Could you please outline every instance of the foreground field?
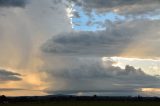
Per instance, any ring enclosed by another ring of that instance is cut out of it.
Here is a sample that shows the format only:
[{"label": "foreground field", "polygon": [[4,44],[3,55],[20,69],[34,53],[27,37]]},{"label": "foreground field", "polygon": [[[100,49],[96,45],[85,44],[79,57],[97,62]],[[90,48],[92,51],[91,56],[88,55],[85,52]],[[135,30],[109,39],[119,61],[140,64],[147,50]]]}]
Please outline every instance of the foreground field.
[{"label": "foreground field", "polygon": [[72,101],[74,102],[70,101],[62,101],[64,102],[60,101],[62,102],[46,102],[40,103],[42,102],[27,103],[26,102],[22,103],[6,104],[0,104],[0,106],[160,106],[160,102],[139,102],[133,101],[135,102],[127,101],[123,102],[117,101],[116,102],[112,101]]}]

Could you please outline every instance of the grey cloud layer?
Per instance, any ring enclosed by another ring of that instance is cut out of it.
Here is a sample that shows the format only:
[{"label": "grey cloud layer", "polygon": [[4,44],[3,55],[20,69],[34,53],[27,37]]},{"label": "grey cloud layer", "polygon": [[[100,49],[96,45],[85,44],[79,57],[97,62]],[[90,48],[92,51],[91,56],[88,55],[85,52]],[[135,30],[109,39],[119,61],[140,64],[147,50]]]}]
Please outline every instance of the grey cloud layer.
[{"label": "grey cloud layer", "polygon": [[24,7],[26,4],[28,0],[0,0],[0,7]]},{"label": "grey cloud layer", "polygon": [[52,76],[50,80],[54,80],[58,81],[53,83],[53,87],[46,89],[47,92],[60,92],[67,91],[68,94],[69,90],[71,94],[72,92],[85,91],[83,92],[91,91],[96,92],[101,91],[101,92],[109,90],[122,90],[122,89],[127,91],[128,90],[134,91],[136,89],[148,87],[160,87],[159,85],[160,79],[157,77],[151,76],[146,74],[140,69],[135,69],[134,67],[130,66],[127,65],[124,70],[119,67],[114,67],[110,64],[113,62],[109,61],[104,63],[100,61],[96,61],[92,59],[88,60],[84,59],[79,61],[78,60],[74,61],[71,62],[73,62],[72,65],[74,67],[65,67],[64,69],[50,70],[47,71],[49,76]]},{"label": "grey cloud layer", "polygon": [[[80,54],[91,55],[103,55],[105,54],[112,55],[110,54],[114,55],[121,52],[125,46],[127,44],[128,44],[134,35],[131,35],[132,31],[130,28],[128,28],[122,24],[115,26],[117,25],[110,26],[110,28],[104,31],[90,32],[85,32],[81,31],[77,32],[66,33],[55,36],[45,44],[44,44],[42,48],[45,52],[49,53],[67,54],[75,54],[82,55]],[[123,31],[127,29],[129,30],[126,32]]]},{"label": "grey cloud layer", "polygon": [[92,32],[78,31],[74,31],[70,33],[66,33],[60,34],[47,41],[42,47],[42,49],[45,53],[49,53],[61,55],[86,55],[109,56],[113,56],[118,55],[124,52],[126,50],[124,49],[129,49],[134,48],[129,46],[139,44],[139,46],[135,46],[135,49],[142,50],[139,48],[146,48],[146,44],[147,46],[148,44],[149,50],[145,52],[150,56],[159,56],[160,54],[157,50],[158,46],[160,42],[158,39],[159,39],[159,29],[160,23],[159,21],[141,20],[135,20],[133,21],[123,22],[117,23],[111,24],[113,23],[108,23],[106,24],[107,26],[106,30],[102,31]]},{"label": "grey cloud layer", "polygon": [[[83,55],[94,55],[98,54],[101,55],[106,53],[107,54],[113,54],[117,53],[121,51],[122,50],[118,49],[119,45],[118,45],[115,43],[116,39],[115,39],[110,36],[104,36],[105,32],[99,33],[103,35],[97,35],[96,33],[88,32],[72,32],[74,33],[69,33],[61,35],[59,35],[51,40],[50,40],[45,44],[44,44],[42,48],[44,52],[49,53],[65,55],[71,54],[70,55],[74,54]],[[123,42],[119,42],[123,45],[124,45]],[[116,48],[117,48],[115,51],[112,50]]]},{"label": "grey cloud layer", "polygon": [[23,80],[21,78],[21,74],[9,71],[8,70],[0,69],[0,82],[12,81],[16,81]]},{"label": "grey cloud layer", "polygon": [[94,9],[99,12],[104,12],[111,11],[115,12],[114,9],[117,9],[116,12],[124,15],[130,15],[135,14],[139,15],[144,14],[151,12],[153,12],[160,9],[160,1],[158,0],[68,0],[73,2],[77,5],[82,6],[85,10],[90,11]]}]

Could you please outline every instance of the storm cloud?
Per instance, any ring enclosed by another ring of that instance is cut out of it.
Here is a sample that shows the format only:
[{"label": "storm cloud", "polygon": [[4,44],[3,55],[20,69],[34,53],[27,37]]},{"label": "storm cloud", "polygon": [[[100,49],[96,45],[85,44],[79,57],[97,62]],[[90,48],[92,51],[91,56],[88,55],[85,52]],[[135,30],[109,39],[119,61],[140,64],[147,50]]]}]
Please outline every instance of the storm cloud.
[{"label": "storm cloud", "polygon": [[[100,23],[104,26],[105,30],[85,31],[76,31],[74,30],[63,33],[60,33],[54,36],[43,44],[41,48],[44,55],[44,66],[42,70],[45,70],[47,77],[46,81],[49,81],[50,86],[43,91],[50,93],[74,93],[79,91],[86,92],[90,91],[97,92],[111,90],[116,91],[123,90],[133,92],[138,89],[145,88],[160,88],[159,84],[160,80],[158,76],[154,76],[146,74],[142,69],[136,69],[135,67],[127,65],[124,69],[118,67],[114,67],[112,62],[105,63],[101,61],[101,57],[106,56],[108,57],[113,56],[124,56],[141,58],[145,58],[152,57],[150,58],[160,57],[160,52],[156,50],[158,50],[160,41],[159,38],[159,33],[160,21],[152,19],[144,18],[129,18],[129,19],[118,21],[112,21],[114,22],[107,21]],[[126,16],[133,15],[140,16],[138,15],[150,14],[151,11],[158,11],[159,5],[159,1],[153,1],[151,4],[151,1],[136,1],[138,0],[130,1],[123,0],[112,2],[114,1],[102,0],[101,1],[91,0],[86,1],[80,0],[75,0],[76,5],[83,7],[84,12],[91,12],[92,9],[99,13],[106,12],[115,12],[118,14]],[[91,58],[91,60],[86,60],[86,58]],[[98,58],[94,60],[93,58]]]},{"label": "storm cloud", "polygon": [[25,6],[28,2],[28,0],[0,0],[0,7],[25,7]]},{"label": "storm cloud", "polygon": [[101,91],[101,92],[109,90],[126,90],[131,90],[133,91],[137,89],[149,87],[160,87],[159,85],[160,79],[157,77],[148,75],[145,73],[140,69],[136,69],[132,66],[126,65],[125,69],[121,69],[120,67],[115,67],[111,65],[112,63],[113,65],[114,61],[110,60],[103,62],[99,60],[89,59],[78,59],[74,61],[72,61],[72,68],[68,63],[68,67],[63,68],[55,70],[50,70],[46,71],[50,77],[47,78],[52,78],[49,80],[55,80],[57,81],[52,83],[50,88],[46,89],[46,92],[50,92],[54,93],[58,92],[65,93],[62,91],[67,91],[67,93],[71,93],[81,91],[88,92],[86,91],[96,92]]},{"label": "storm cloud", "polygon": [[[124,91],[136,94],[135,93],[137,89],[146,88],[160,88],[160,84],[159,73],[156,77],[155,74],[149,75],[145,73],[146,71],[128,65],[124,68],[112,66],[117,63],[109,59],[106,62],[102,61],[102,57],[110,57],[114,56],[121,57],[152,58],[160,57],[160,40],[159,36],[160,20],[149,17],[148,16],[159,14],[160,8],[160,4],[159,0],[84,0],[0,0],[0,55],[0,66],[5,69],[0,69],[0,82],[2,82],[0,86],[0,91],[12,91],[12,86],[16,88],[24,88],[31,90],[43,90],[48,93],[62,92],[71,93],[80,91],[87,92],[116,92],[120,91],[124,95]],[[80,21],[85,21],[80,13],[85,13],[89,19],[90,23],[84,22],[85,26],[93,28],[93,24],[94,22],[103,27],[103,30],[84,31],[88,29],[82,25],[81,31],[76,30],[76,24],[74,27],[74,18],[79,18]],[[112,14],[106,15],[110,18],[118,16],[123,18],[122,20],[108,19],[111,21],[100,20],[99,15],[110,13]],[[27,95],[29,94],[33,95],[31,91],[23,94]],[[100,21],[93,20],[96,16]],[[136,18],[140,16],[147,16],[142,18]],[[15,72],[10,71],[6,69],[14,70]],[[92,17],[92,12],[96,15]],[[141,65],[145,64],[145,60]],[[6,83],[14,81],[13,83]],[[22,75],[18,73],[24,73]],[[3,89],[4,85],[6,88]]]},{"label": "storm cloud", "polygon": [[[115,23],[109,22],[106,23],[106,30],[93,32],[89,31],[74,31],[69,33],[65,33],[59,34],[46,42],[42,47],[42,50],[46,53],[62,55],[85,55],[108,56],[112,56],[124,54],[122,53],[126,51],[131,51],[133,52],[132,56],[136,55],[140,57],[142,55],[134,52],[137,52],[133,50],[132,49],[134,45],[137,50],[139,50],[139,53],[144,51],[142,50],[146,48],[145,54],[146,52],[147,56],[155,57],[153,56],[159,56],[160,54],[157,50],[159,46],[159,31],[158,27],[160,26],[160,22],[157,20],[145,20],[139,19],[141,20],[136,20],[132,21]],[[145,46],[148,45],[148,47]],[[139,49],[142,48],[144,48],[143,49]]]},{"label": "storm cloud", "polygon": [[21,75],[21,74],[10,71],[4,69],[0,69],[0,82],[14,81],[18,81],[22,80]]}]

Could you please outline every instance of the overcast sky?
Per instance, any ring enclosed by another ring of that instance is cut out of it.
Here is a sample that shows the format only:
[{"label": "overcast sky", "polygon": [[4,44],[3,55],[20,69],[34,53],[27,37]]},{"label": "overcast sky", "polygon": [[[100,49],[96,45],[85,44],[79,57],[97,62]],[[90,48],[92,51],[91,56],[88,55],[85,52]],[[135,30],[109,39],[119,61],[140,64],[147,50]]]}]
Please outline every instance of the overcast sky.
[{"label": "overcast sky", "polygon": [[[138,95],[147,96],[160,96],[160,44],[160,0],[0,0],[0,80],[0,94],[12,96],[18,96],[58,94],[92,95],[97,94],[97,95],[122,96],[134,96]],[[23,90],[23,93],[18,93]]]}]

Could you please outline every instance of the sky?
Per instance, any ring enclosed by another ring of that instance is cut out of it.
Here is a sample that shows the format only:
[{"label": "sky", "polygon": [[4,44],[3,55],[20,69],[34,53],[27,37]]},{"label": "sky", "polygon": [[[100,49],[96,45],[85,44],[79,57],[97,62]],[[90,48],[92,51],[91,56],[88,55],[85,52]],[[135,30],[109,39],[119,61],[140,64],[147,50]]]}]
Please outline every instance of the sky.
[{"label": "sky", "polygon": [[160,0],[0,0],[0,95],[15,96],[32,96],[62,94],[68,95],[72,94],[80,96],[85,95],[122,96],[135,96],[139,95],[146,96],[160,96],[160,44]]}]

